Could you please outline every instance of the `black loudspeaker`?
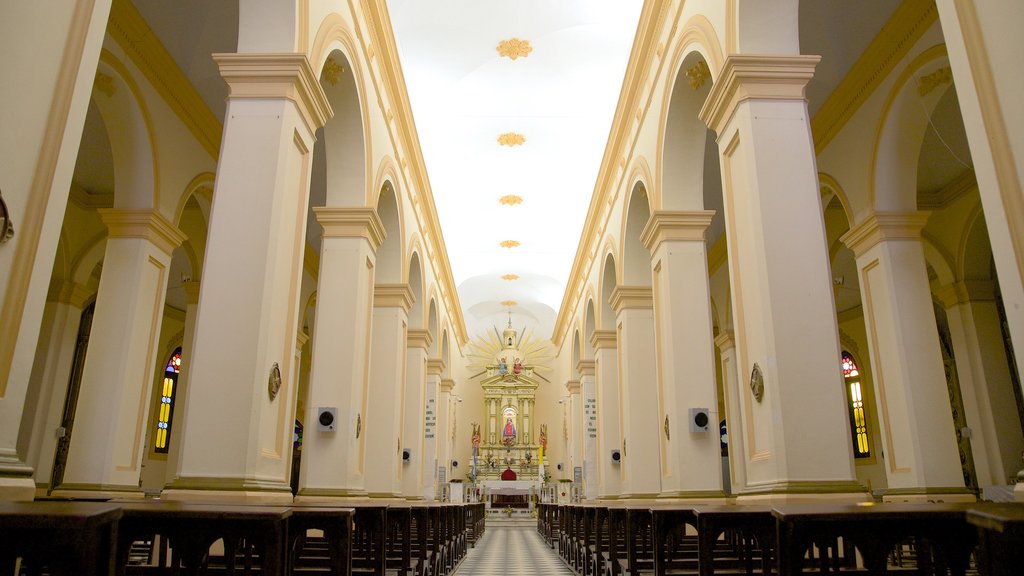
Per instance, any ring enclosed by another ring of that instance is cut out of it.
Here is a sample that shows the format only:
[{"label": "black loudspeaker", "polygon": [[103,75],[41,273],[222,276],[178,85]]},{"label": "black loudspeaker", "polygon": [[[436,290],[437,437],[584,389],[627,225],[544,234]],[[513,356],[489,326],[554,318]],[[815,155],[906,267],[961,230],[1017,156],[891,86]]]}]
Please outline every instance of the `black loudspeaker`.
[{"label": "black loudspeaker", "polygon": [[708,433],[710,420],[709,411],[707,408],[689,408],[690,422],[690,432],[697,433]]},{"label": "black loudspeaker", "polygon": [[402,459],[403,463],[409,463],[411,459],[411,450],[408,448],[404,448],[402,451]]},{"label": "black loudspeaker", "polygon": [[611,460],[613,464],[619,464],[621,460],[621,451],[617,449],[613,449],[611,452]]},{"label": "black loudspeaker", "polygon": [[458,462],[457,460],[452,460],[451,463],[452,468],[458,468],[459,463]]},{"label": "black loudspeaker", "polygon": [[333,407],[318,407],[317,427],[318,431],[333,432],[336,430],[337,419],[336,415],[337,409]]},{"label": "black loudspeaker", "polygon": [[556,467],[558,471],[564,470],[563,469],[563,465],[562,463],[558,463]]}]

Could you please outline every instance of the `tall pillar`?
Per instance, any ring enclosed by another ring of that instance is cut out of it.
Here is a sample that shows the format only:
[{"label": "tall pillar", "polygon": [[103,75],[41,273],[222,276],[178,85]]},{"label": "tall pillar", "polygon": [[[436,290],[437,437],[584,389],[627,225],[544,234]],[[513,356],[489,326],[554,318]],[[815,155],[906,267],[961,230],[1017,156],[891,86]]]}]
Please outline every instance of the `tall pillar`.
[{"label": "tall pillar", "polygon": [[191,362],[193,351],[200,290],[200,282],[196,280],[190,280],[182,283],[187,299],[181,358],[181,367],[177,381],[168,449],[168,458],[166,468],[166,483],[170,483],[175,479],[181,454],[181,440],[184,424],[187,420],[187,412],[189,388],[188,384],[191,371]]},{"label": "tall pillar", "polygon": [[407,338],[405,394],[404,407],[405,414],[404,423],[403,447],[410,450],[410,459],[405,461],[403,453],[402,490],[403,496],[407,499],[422,499],[424,482],[423,471],[423,463],[427,457],[425,453],[425,393],[428,364],[427,352],[432,340],[430,332],[425,329],[409,329]]},{"label": "tall pillar", "polygon": [[[4,24],[0,47],[6,62],[17,63],[8,69],[18,90],[4,90],[0,97],[0,157],[4,158],[3,195],[15,231],[13,236],[0,242],[0,500],[31,500],[35,492],[34,472],[18,449],[20,430],[49,285],[94,79],[111,7],[111,0],[58,0],[54,2],[5,4],[3,12]],[[47,38],[45,50],[39,43]]]},{"label": "tall pillar", "polygon": [[452,394],[455,383],[453,379],[442,378],[439,385],[437,405],[438,409],[437,416],[437,441],[438,463],[438,482],[441,483],[440,472],[444,471],[445,476],[443,480],[446,484],[452,477],[451,463],[452,457],[451,432]]},{"label": "tall pillar", "polygon": [[187,413],[176,480],[164,492],[164,498],[291,502],[292,496],[289,484],[294,413],[289,413],[297,386],[291,380],[295,344],[301,310],[299,303],[310,171],[314,134],[332,112],[304,54],[223,54],[214,56],[230,89],[216,182],[197,323]]},{"label": "tall pillar", "polygon": [[737,356],[737,370],[742,379],[760,382],[758,395],[748,390],[741,397],[748,465],[745,498],[778,500],[848,493],[850,500],[867,496],[856,482],[848,427],[844,388],[838,359],[840,353],[815,156],[804,90],[820,57],[733,55],[728,58],[699,116],[717,133],[723,179],[723,199]]},{"label": "tall pillar", "polygon": [[[660,441],[662,468],[662,496],[719,498],[723,496],[716,391],[716,376],[706,248],[704,234],[712,219],[713,211],[680,212],[654,211],[641,237],[652,256],[652,284],[657,337],[656,358],[659,413],[658,423],[663,425]],[[707,433],[689,431],[690,409],[705,408],[711,416]]]},{"label": "tall pillar", "polygon": [[72,282],[56,282],[51,288],[44,314],[43,327],[41,332],[22,421],[22,436],[19,440],[19,452],[25,454],[25,462],[35,470],[35,481],[38,491],[44,491],[49,488],[57,440],[56,432],[61,423],[71,370],[78,341],[78,333],[84,307],[94,293],[82,285]]},{"label": "tall pillar", "polygon": [[582,399],[582,436],[581,441],[583,450],[581,467],[583,467],[583,488],[584,498],[588,500],[598,499],[598,464],[599,460],[597,416],[598,412],[595,370],[596,360],[590,360],[580,360],[577,366],[577,370],[580,375],[580,383]]},{"label": "tall pillar", "polygon": [[946,311],[954,352],[966,419],[971,431],[970,439],[979,486],[1005,485],[1015,483],[1021,455],[1024,450],[1024,441],[998,313],[993,283],[989,281],[967,281],[944,286],[937,293]]},{"label": "tall pillar", "polygon": [[[597,416],[597,497],[601,499],[615,499],[621,496],[622,479],[623,437],[621,430],[620,399],[617,342],[617,336],[615,330],[594,330],[591,339],[591,343],[596,352],[594,361]],[[617,463],[612,457],[613,451],[619,453],[620,459]]]},{"label": "tall pillar", "polygon": [[958,455],[944,369],[920,232],[927,220],[928,213],[875,213],[855,226],[840,239],[855,253],[859,273],[878,408],[888,486],[887,498],[932,498],[935,493],[967,496]]},{"label": "tall pillar", "polygon": [[565,401],[564,411],[567,421],[568,435],[568,444],[566,449],[561,478],[573,479],[573,467],[582,466],[584,445],[583,430],[583,410],[581,392],[581,384],[579,380],[571,380],[566,383],[566,389],[568,393],[568,397]]},{"label": "tall pillar", "polygon": [[424,427],[423,436],[422,479],[423,485],[421,495],[428,500],[436,499],[437,489],[437,466],[442,463],[439,452],[438,401],[441,378],[445,368],[444,361],[439,358],[427,360],[427,374],[424,395]]},{"label": "tall pillar", "polygon": [[139,484],[142,460],[145,453],[146,424],[156,367],[160,360],[156,356],[172,252],[186,237],[155,210],[100,209],[100,214],[109,231],[88,349],[83,370],[75,420],[63,481],[53,493],[62,497],[143,496]]},{"label": "tall pillar", "polygon": [[747,491],[748,487],[746,483],[747,452],[744,447],[744,430],[741,407],[742,403],[741,399],[747,393],[744,389],[744,383],[740,382],[737,374],[735,342],[731,331],[723,331],[715,339],[715,344],[718,348],[721,360],[721,368],[723,384],[729,467],[729,494]]},{"label": "tall pillar", "polygon": [[374,291],[371,343],[370,384],[365,429],[367,435],[365,483],[368,494],[372,497],[397,497],[402,495],[401,475],[403,471],[401,449],[404,436],[407,324],[414,297],[407,284],[376,284]]},{"label": "tall pillar", "polygon": [[[384,228],[375,210],[371,208],[317,208],[313,209],[323,230],[318,281],[318,297],[312,348],[312,359],[305,421],[298,500],[351,496],[365,496],[364,467],[367,463],[365,427],[370,381],[369,362],[373,304],[375,252],[385,238]],[[335,408],[338,421],[335,431],[319,431],[316,424],[319,408]]]}]

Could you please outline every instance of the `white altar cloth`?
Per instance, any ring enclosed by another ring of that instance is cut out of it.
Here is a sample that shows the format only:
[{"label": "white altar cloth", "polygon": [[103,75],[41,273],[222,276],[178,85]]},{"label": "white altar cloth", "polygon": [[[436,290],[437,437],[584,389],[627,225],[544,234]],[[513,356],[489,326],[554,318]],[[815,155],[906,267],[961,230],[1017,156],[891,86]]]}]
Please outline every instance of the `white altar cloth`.
[{"label": "white altar cloth", "polygon": [[529,494],[532,490],[536,490],[541,486],[538,480],[517,480],[513,481],[491,480],[484,481],[484,486],[487,493],[497,495],[516,495]]}]

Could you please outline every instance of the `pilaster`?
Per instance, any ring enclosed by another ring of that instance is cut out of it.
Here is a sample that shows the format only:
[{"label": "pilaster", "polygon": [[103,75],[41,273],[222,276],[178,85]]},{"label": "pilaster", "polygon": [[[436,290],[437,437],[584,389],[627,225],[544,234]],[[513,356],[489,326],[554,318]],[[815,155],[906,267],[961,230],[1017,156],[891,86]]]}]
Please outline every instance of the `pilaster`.
[{"label": "pilaster", "polygon": [[[596,457],[597,497],[601,499],[615,499],[621,496],[622,477],[623,437],[621,432],[619,374],[616,331],[612,330],[594,330],[591,341],[595,351],[595,366],[596,424],[597,431],[596,446]],[[619,452],[620,459],[616,463],[612,457],[613,451]]]}]

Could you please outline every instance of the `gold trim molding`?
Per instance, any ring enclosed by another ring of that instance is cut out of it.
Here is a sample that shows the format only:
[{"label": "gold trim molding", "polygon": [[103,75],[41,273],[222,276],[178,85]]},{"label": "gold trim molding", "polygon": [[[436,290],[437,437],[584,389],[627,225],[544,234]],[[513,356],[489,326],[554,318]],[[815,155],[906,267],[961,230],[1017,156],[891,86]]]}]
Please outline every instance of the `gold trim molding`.
[{"label": "gold trim molding", "polygon": [[500,57],[506,57],[512,60],[515,60],[520,57],[527,57],[533,50],[529,40],[524,40],[514,37],[510,39],[500,41],[496,47]]},{"label": "gold trim molding", "polygon": [[612,292],[610,304],[614,312],[618,314],[627,309],[653,309],[653,291],[651,287],[641,286],[616,286]]},{"label": "gold trim molding", "polygon": [[374,287],[374,295],[373,308],[380,308],[385,307],[402,308],[407,314],[415,302],[415,296],[408,284],[402,283],[394,284],[376,284]]},{"label": "gold trim molding", "polygon": [[425,329],[411,329],[413,328],[407,330],[407,347],[425,349],[429,348],[433,340],[429,330]]},{"label": "gold trim molding", "polygon": [[947,66],[938,69],[931,73],[917,79],[917,91],[920,96],[925,96],[933,91],[940,86],[951,83],[953,80],[951,68]]},{"label": "gold trim molding", "polygon": [[508,132],[502,134],[497,137],[497,141],[499,145],[512,147],[524,144],[526,138],[521,134],[513,132]]},{"label": "gold trim molding", "polygon": [[375,252],[387,237],[385,228],[375,209],[366,207],[360,208],[314,207],[312,209],[318,222],[323,230],[323,238],[354,237],[363,237],[368,241]]},{"label": "gold trim molding", "polygon": [[686,76],[691,87],[695,91],[703,87],[706,82],[711,76],[710,70],[705,60],[699,60],[695,65],[686,71]]},{"label": "gold trim molding", "polygon": [[142,238],[148,240],[162,251],[169,255],[188,238],[188,237],[157,211],[146,209],[98,209],[99,214],[108,231],[108,238]]},{"label": "gold trim molding", "polygon": [[504,248],[514,248],[520,246],[520,242],[513,240],[507,240],[500,242],[500,246]]},{"label": "gold trim molding", "polygon": [[514,300],[505,300],[499,303],[502,304],[500,305],[507,307],[513,307],[518,305],[518,302]]},{"label": "gold trim molding", "polygon": [[501,279],[507,281],[513,281],[517,280],[521,277],[520,276],[516,274],[506,274],[501,276]]},{"label": "gold trim molding", "polygon": [[710,226],[715,211],[711,210],[693,211],[674,211],[656,210],[651,215],[646,226],[641,233],[640,240],[650,252],[654,252],[665,241],[704,242],[706,229]]},{"label": "gold trim molding", "polygon": [[606,349],[615,349],[617,346],[617,334],[615,330],[594,330],[591,336],[591,345],[595,350]]},{"label": "gold trim molding", "polygon": [[321,74],[323,79],[332,86],[336,85],[344,71],[344,67],[332,58],[328,58],[325,62]]},{"label": "gold trim molding", "polygon": [[522,197],[515,195],[509,194],[511,195],[506,195],[499,198],[499,203],[503,205],[513,206],[514,205],[521,204],[523,201]]},{"label": "gold trim molding", "polygon": [[931,213],[920,211],[903,213],[875,213],[856,225],[846,233],[840,237],[841,241],[859,258],[877,244],[885,240],[920,240],[921,233]]}]

